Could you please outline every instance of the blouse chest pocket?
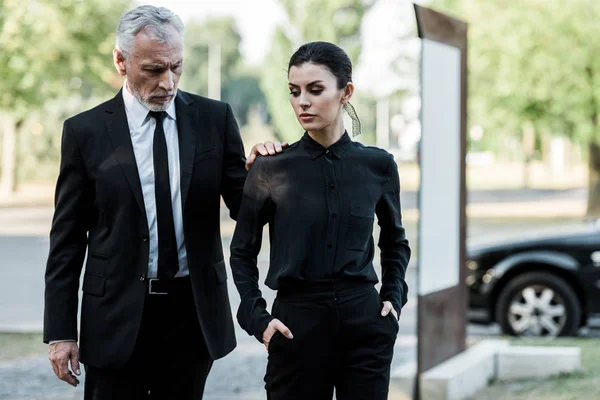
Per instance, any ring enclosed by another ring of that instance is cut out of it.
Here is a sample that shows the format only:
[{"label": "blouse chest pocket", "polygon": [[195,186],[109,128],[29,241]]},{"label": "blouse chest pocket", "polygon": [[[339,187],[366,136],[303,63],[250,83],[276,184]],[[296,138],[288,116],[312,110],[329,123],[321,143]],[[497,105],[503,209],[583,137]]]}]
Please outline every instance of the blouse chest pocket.
[{"label": "blouse chest pocket", "polygon": [[367,246],[370,242],[374,221],[374,207],[366,205],[352,204],[350,210],[347,227],[345,243],[345,247],[350,250],[357,250],[362,251],[366,250]]}]

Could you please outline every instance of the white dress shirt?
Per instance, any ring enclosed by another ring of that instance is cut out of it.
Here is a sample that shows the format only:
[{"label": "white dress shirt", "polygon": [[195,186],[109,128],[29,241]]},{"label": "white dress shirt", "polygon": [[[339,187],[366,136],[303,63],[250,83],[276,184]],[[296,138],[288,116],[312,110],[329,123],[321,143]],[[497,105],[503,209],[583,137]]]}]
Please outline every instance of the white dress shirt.
[{"label": "white dress shirt", "polygon": [[[153,156],[153,138],[157,120],[149,116],[149,109],[139,102],[129,91],[125,82],[122,92],[129,129],[141,185],[149,232],[149,249],[148,278],[156,278],[158,262],[158,240],[157,217],[155,194]],[[187,260],[187,254],[184,242],[181,192],[180,187],[180,166],[178,133],[176,121],[175,102],[174,99],[166,110],[167,115],[163,120],[163,125],[167,147],[170,178],[171,197],[175,232],[178,250],[179,270],[175,278],[189,275]]]}]

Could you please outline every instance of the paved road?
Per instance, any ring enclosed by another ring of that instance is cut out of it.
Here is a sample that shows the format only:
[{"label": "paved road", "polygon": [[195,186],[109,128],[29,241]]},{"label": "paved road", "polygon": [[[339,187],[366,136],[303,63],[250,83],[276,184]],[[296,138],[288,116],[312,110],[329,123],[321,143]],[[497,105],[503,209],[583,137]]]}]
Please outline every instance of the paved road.
[{"label": "paved road", "polygon": [[[0,208],[0,295],[0,332],[14,329],[40,331],[43,308],[43,272],[48,249],[48,231],[52,209],[47,207],[22,209],[18,208]],[[266,362],[266,352],[255,339],[236,326],[239,345],[234,352],[224,359],[217,361],[207,383],[207,400],[245,400],[264,399],[262,383]],[[68,400],[81,398],[81,388],[73,389],[54,379],[45,354],[13,362],[0,362],[0,399],[25,400],[38,400],[55,399]],[[395,349],[394,368],[415,359],[416,305],[413,289],[409,301],[403,312],[400,332]],[[469,228],[469,237],[478,237],[494,234],[503,229],[507,232],[515,231],[515,227],[474,225]],[[496,328],[469,326],[469,333],[473,335],[494,335],[498,333]],[[233,310],[237,309],[239,297],[230,279],[229,284]],[[410,288],[416,288],[415,270],[410,268],[406,279]],[[271,290],[262,288],[270,304],[274,296]],[[225,237],[224,249],[228,248],[230,238]],[[260,259],[266,261],[266,254],[264,249]],[[231,230],[231,226],[226,223],[223,231]],[[522,232],[527,228],[519,225],[518,230]],[[228,213],[224,209],[223,217]]]},{"label": "paved road", "polygon": [[[467,192],[467,204],[494,203],[510,203],[527,202],[543,200],[545,201],[552,200],[578,200],[585,201],[587,198],[587,189],[581,188],[562,190],[549,189],[520,189],[498,190],[473,190]],[[401,196],[402,206],[404,210],[413,209],[418,207],[417,196],[417,191],[401,191]]]}]

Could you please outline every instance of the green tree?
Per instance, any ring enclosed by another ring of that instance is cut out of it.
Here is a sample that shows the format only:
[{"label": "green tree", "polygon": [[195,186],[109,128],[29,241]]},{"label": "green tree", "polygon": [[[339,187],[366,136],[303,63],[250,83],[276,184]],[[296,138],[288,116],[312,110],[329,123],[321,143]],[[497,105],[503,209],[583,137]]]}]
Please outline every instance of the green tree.
[{"label": "green tree", "polygon": [[444,12],[452,13],[469,22],[469,123],[482,126],[498,138],[519,137],[525,132],[533,132],[535,142],[539,143],[541,138],[557,134],[567,135],[575,142],[588,143],[590,150],[590,186],[588,204],[588,216],[600,216],[600,132],[599,128],[600,98],[600,42],[595,39],[600,33],[597,17],[600,13],[600,3],[594,0],[576,0],[568,2],[533,0],[502,0],[491,2],[472,0],[434,0],[433,6]]},{"label": "green tree", "polygon": [[373,4],[373,0],[333,0],[326,2],[315,0],[309,0],[302,2],[290,0],[279,0],[287,14],[289,23],[284,26],[277,27],[272,41],[272,46],[265,60],[261,78],[261,87],[266,96],[268,109],[277,136],[280,140],[292,142],[299,137],[299,128],[295,122],[295,115],[289,105],[289,95],[287,91],[287,67],[289,58],[300,45],[306,42],[320,40],[334,43],[343,48],[354,61],[358,60],[361,48],[360,35],[361,22],[363,16]]},{"label": "green tree", "polygon": [[191,92],[204,96],[208,96],[208,87],[209,71],[208,62],[210,45],[217,44],[221,47],[221,80],[225,82],[231,79],[235,74],[241,63],[241,55],[239,50],[241,38],[233,18],[226,17],[199,21],[193,20],[188,22],[185,27],[184,53],[185,59],[184,71],[181,80],[181,87]]},{"label": "green tree", "polygon": [[18,133],[28,115],[38,110],[46,103],[75,95],[86,97],[104,94],[114,90],[120,81],[112,66],[111,53],[114,44],[116,27],[120,16],[129,4],[123,0],[89,0],[85,1],[71,0],[5,0],[0,3],[0,47],[3,51],[0,66],[0,119],[2,119],[3,143],[2,164],[0,180],[0,195],[9,195],[14,188],[17,165],[15,157],[18,152]]},{"label": "green tree", "polygon": [[234,19],[229,17],[211,19],[204,21],[191,21],[186,24],[184,47],[185,64],[180,86],[185,90],[204,96],[208,96],[209,78],[209,46],[217,44],[220,46],[220,61],[221,99],[230,104],[238,121],[242,125],[247,124],[247,115],[250,108],[256,104],[264,103],[264,96],[258,84],[258,78],[255,72],[246,70],[242,59],[240,50],[241,38]]}]

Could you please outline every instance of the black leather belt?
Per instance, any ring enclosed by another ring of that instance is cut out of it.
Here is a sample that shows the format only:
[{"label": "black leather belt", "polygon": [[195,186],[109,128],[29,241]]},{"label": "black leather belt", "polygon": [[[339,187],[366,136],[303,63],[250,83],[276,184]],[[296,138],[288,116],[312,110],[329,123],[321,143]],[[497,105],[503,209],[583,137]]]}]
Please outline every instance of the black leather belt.
[{"label": "black leather belt", "polygon": [[178,290],[187,289],[189,290],[190,286],[190,280],[189,276],[184,277],[166,280],[164,279],[152,278],[148,280],[148,294],[153,295],[165,295],[172,294]]}]

